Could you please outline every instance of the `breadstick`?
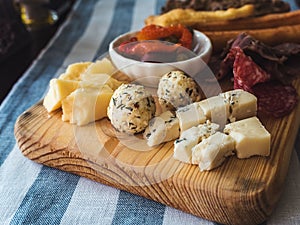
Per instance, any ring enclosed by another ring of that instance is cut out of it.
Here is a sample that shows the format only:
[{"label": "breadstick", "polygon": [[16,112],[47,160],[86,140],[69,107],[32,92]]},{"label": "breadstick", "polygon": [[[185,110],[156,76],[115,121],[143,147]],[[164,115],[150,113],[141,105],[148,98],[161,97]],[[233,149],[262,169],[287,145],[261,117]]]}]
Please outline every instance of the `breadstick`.
[{"label": "breadstick", "polygon": [[177,8],[179,9],[174,9],[164,14],[156,16],[152,16],[148,17],[145,21],[146,25],[153,24],[163,26],[167,26],[180,23],[184,25],[188,26],[195,23],[195,21],[202,21],[204,22],[215,21],[232,20],[241,18],[245,18],[254,15],[254,5],[249,4],[243,6],[239,8],[230,8],[226,10],[208,11],[197,11],[190,9],[185,9]]},{"label": "breadstick", "polygon": [[300,24],[296,25],[284,26],[274,28],[260,29],[249,30],[247,29],[242,30],[226,31],[202,31],[211,39],[213,46],[215,52],[221,51],[226,45],[229,40],[235,38],[241,33],[245,32],[254,37],[254,38],[272,46],[277,44],[289,42],[300,43]]},{"label": "breadstick", "polygon": [[218,31],[233,30],[254,29],[275,28],[283,25],[287,26],[288,25],[293,25],[300,24],[300,10],[296,10],[298,11],[293,11],[285,13],[279,13],[266,15],[264,16],[248,18],[241,19],[237,21],[236,20],[226,21],[220,21],[206,22],[198,21],[191,25],[191,29],[192,28],[202,31]]}]

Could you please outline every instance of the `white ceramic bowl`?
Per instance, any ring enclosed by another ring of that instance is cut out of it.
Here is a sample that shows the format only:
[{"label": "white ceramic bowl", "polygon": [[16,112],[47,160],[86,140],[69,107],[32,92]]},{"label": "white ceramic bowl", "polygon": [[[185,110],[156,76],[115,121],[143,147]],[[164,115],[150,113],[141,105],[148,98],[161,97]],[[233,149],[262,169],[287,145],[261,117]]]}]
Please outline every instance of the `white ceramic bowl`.
[{"label": "white ceramic bowl", "polygon": [[212,51],[212,45],[210,39],[206,35],[199,31],[194,30],[193,47],[193,52],[195,53],[195,57],[185,60],[176,62],[166,63],[160,63],[142,62],[125,57],[118,53],[116,49],[119,45],[125,41],[128,41],[131,37],[135,37],[138,31],[129,32],[119,36],[112,41],[109,46],[109,54],[112,61],[116,68],[131,78],[133,82],[136,82],[146,86],[153,87],[157,87],[160,78],[165,74],[175,69],[181,70],[188,74],[189,76],[193,77],[197,74],[203,69],[207,66],[206,64],[210,58]]}]

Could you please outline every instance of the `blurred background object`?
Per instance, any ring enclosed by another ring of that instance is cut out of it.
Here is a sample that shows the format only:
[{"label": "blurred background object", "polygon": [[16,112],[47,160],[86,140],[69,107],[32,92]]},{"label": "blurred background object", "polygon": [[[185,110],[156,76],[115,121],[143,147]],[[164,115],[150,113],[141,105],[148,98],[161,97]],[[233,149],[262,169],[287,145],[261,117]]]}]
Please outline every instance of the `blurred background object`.
[{"label": "blurred background object", "polygon": [[0,74],[1,78],[0,95],[0,104],[14,84],[18,79],[26,70],[55,33],[58,28],[64,20],[73,4],[75,0],[4,0],[0,0]]}]

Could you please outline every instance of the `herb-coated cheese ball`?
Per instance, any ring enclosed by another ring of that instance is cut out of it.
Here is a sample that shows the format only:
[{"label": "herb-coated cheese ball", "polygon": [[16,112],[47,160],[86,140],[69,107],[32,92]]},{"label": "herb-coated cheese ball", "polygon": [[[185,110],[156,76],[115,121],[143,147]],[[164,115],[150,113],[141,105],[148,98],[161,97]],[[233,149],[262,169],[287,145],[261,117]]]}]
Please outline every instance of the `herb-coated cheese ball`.
[{"label": "herb-coated cheese ball", "polygon": [[122,84],[113,94],[108,107],[108,116],[112,124],[118,131],[123,132],[130,134],[135,134],[140,132],[144,130],[148,125],[149,121],[155,114],[156,109],[154,99],[151,94],[151,93],[146,90],[144,86],[133,84]]},{"label": "herb-coated cheese ball", "polygon": [[200,101],[201,96],[199,90],[197,83],[190,77],[181,71],[171,71],[163,76],[160,80],[158,87],[157,93],[159,100],[161,106],[163,111],[172,110],[185,106],[194,102]]}]

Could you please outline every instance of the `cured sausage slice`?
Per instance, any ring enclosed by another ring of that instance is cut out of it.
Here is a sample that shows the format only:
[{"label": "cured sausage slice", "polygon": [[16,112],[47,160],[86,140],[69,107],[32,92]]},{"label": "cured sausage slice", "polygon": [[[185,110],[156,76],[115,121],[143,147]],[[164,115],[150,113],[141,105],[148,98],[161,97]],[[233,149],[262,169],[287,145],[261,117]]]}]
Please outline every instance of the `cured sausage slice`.
[{"label": "cured sausage slice", "polygon": [[298,101],[298,95],[294,87],[289,85],[284,85],[278,82],[273,81],[271,82],[261,83],[254,86],[252,89],[253,94],[257,97],[258,101],[258,110],[263,113],[267,115],[271,115],[275,117],[282,117],[289,114],[293,110],[296,105]]},{"label": "cured sausage slice", "polygon": [[249,56],[246,56],[242,49],[239,47],[235,47],[230,50],[235,54],[235,58],[233,66],[234,82],[234,89],[242,89],[246,91],[251,92],[251,88],[255,85],[259,83],[265,82],[269,80],[271,76],[254,62]]}]

